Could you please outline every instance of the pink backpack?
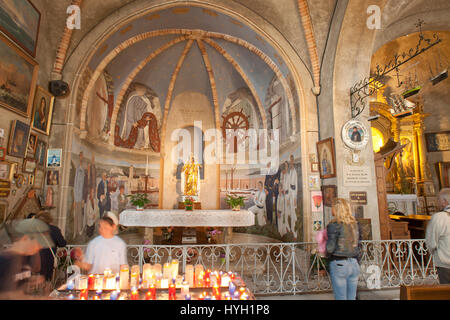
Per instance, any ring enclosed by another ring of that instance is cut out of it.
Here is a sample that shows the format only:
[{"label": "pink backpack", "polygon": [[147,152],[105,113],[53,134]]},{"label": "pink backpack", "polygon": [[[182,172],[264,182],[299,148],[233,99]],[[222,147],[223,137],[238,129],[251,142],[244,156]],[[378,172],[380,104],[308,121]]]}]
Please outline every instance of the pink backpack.
[{"label": "pink backpack", "polygon": [[325,229],[323,229],[317,232],[315,237],[318,244],[318,249],[319,253],[324,254],[326,254],[326,244],[328,239],[327,234],[327,230]]}]

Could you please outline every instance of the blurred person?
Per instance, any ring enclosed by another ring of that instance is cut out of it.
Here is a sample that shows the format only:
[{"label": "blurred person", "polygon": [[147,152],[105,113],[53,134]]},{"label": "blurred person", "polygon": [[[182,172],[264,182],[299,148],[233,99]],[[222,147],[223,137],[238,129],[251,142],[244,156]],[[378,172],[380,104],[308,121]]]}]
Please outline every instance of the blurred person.
[{"label": "blurred person", "polygon": [[49,229],[49,234],[55,246],[48,248],[44,248],[40,250],[41,265],[41,269],[40,273],[44,276],[46,281],[52,281],[54,269],[57,267],[57,262],[56,253],[58,247],[66,247],[67,243],[59,227],[53,225],[53,218],[49,212],[45,211],[41,211],[34,217],[44,222],[48,225]]},{"label": "blurred person", "polygon": [[102,274],[106,268],[110,268],[113,273],[120,273],[120,265],[128,264],[127,257],[126,243],[121,238],[115,235],[117,234],[119,221],[117,217],[113,212],[109,211],[104,214],[100,219],[99,226],[99,236],[90,241],[87,247],[85,256],[81,256],[79,260],[75,262],[79,267],[93,274]]},{"label": "blurred person", "polygon": [[326,251],[328,255],[330,269],[330,273],[334,296],[336,300],[356,300],[357,285],[360,272],[360,267],[358,262],[359,252],[359,242],[361,239],[361,233],[359,224],[352,214],[350,203],[346,200],[341,198],[337,198],[332,205],[332,214],[335,218],[331,220],[327,227],[327,234]]},{"label": "blurred person", "polygon": [[49,234],[50,230],[49,226],[41,220],[32,218],[14,222],[8,225],[4,225],[1,231],[9,241],[11,245],[0,253],[0,299],[10,299],[14,300],[27,299],[36,299],[37,297],[28,294],[44,283],[44,278],[40,275],[32,275],[40,270],[40,259],[33,261],[30,257],[38,257],[39,249],[52,247],[54,244]]},{"label": "blurred person", "polygon": [[426,245],[432,254],[438,275],[440,284],[450,284],[450,188],[444,188],[439,192],[438,197],[439,205],[442,209],[442,211],[433,214],[427,226],[426,233]]}]

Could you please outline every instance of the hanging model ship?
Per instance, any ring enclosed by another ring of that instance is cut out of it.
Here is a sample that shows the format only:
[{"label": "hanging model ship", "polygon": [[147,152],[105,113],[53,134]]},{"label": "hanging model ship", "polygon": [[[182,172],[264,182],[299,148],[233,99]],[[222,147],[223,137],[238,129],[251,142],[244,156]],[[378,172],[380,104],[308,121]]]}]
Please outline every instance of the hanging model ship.
[{"label": "hanging model ship", "polygon": [[392,107],[394,107],[390,109],[390,111],[393,116],[397,118],[402,118],[410,115],[413,114],[413,111],[416,106],[417,105],[413,103],[404,98],[403,94],[401,95],[395,94],[391,94],[390,99],[392,103]]},{"label": "hanging model ship", "polygon": [[[439,59],[439,63],[436,62],[436,71],[441,70],[443,70],[435,75],[434,74],[431,65],[429,65],[431,75],[430,82],[431,82],[433,86],[442,81],[448,78],[448,64],[444,69],[442,62],[441,52],[438,48]],[[445,61],[446,63],[448,62],[446,61]]]}]

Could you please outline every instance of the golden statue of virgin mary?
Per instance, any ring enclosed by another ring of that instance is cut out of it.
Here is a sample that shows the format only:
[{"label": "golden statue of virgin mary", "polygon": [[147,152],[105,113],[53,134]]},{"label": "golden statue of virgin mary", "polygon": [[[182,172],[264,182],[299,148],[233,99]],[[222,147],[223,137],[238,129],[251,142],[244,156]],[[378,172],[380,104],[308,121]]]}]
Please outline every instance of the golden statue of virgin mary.
[{"label": "golden statue of virgin mary", "polygon": [[198,196],[200,190],[199,179],[200,181],[199,172],[200,164],[196,163],[193,154],[191,154],[190,161],[183,165],[182,171],[184,180],[183,187],[183,195],[188,196]]}]

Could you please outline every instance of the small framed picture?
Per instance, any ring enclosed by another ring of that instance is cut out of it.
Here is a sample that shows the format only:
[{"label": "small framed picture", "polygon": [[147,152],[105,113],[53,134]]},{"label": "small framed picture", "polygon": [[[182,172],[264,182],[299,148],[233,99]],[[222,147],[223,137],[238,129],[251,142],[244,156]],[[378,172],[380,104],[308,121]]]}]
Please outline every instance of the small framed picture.
[{"label": "small framed picture", "polygon": [[21,188],[22,187],[25,180],[25,178],[23,174],[18,174],[17,176],[16,174],[15,181],[17,188]]},{"label": "small framed picture", "polygon": [[23,172],[28,173],[33,173],[34,175],[36,168],[36,161],[33,159],[24,159],[23,166]]},{"label": "small framed picture", "polygon": [[61,165],[62,149],[48,149],[47,152],[47,167],[57,168],[62,166]]},{"label": "small framed picture", "polygon": [[59,183],[59,171],[52,170],[48,170],[50,171],[47,171],[47,177],[46,179],[47,185],[58,185]]},{"label": "small framed picture", "polygon": [[12,156],[20,158],[24,158],[27,149],[28,141],[30,130],[30,126],[27,124],[18,120],[14,120],[12,124],[9,141],[8,148],[8,154]]},{"label": "small framed picture", "polygon": [[0,161],[1,161],[5,160],[6,154],[6,148],[2,147],[0,147]]},{"label": "small framed picture", "polygon": [[33,130],[46,135],[49,135],[51,124],[53,108],[54,100],[54,96],[43,88],[39,86],[37,86],[36,94],[35,95],[33,104],[32,123],[31,121]]},{"label": "small framed picture", "polygon": [[322,189],[323,198],[323,202],[324,206],[329,207],[331,207],[333,203],[333,202],[337,197],[337,186],[335,185],[324,185],[320,188]]},{"label": "small framed picture", "polygon": [[26,154],[26,157],[29,158],[33,159],[35,156],[38,138],[36,134],[32,132],[31,131],[28,140],[28,142]]},{"label": "small framed picture", "polygon": [[329,178],[336,177],[336,165],[334,145],[334,138],[329,138],[324,140],[319,141],[316,143],[317,151],[319,159],[319,167],[320,177],[323,179]]},{"label": "small framed picture", "polygon": [[5,162],[0,162],[0,179],[9,181],[13,181],[12,180],[15,173],[17,163]]},{"label": "small framed picture", "polygon": [[45,178],[45,173],[43,170],[37,169],[36,170],[34,176],[34,180],[33,187],[39,189],[43,187],[43,183]]},{"label": "small framed picture", "polygon": [[35,159],[37,163],[38,166],[43,166],[47,163],[45,163],[47,154],[47,144],[46,142],[39,139],[38,138],[37,145],[35,155]]},{"label": "small framed picture", "polygon": [[317,162],[312,162],[311,165],[311,172],[319,172],[319,163]]}]

